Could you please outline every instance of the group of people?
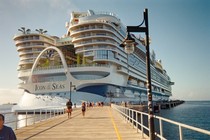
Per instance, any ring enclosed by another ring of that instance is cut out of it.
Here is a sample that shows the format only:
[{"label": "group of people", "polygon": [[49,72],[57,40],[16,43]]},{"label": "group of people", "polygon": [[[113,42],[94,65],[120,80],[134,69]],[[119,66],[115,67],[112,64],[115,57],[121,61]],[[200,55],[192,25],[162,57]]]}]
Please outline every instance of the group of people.
[{"label": "group of people", "polygon": [[[102,107],[104,106],[104,102],[95,102],[97,103],[91,102],[82,102],[81,109],[83,117],[84,115],[85,117],[86,107],[94,107],[95,105],[99,107],[99,106]],[[69,99],[66,104],[66,108],[67,106],[66,111],[68,114],[68,118],[70,118],[72,113],[72,104],[71,99]],[[76,109],[76,104],[74,104],[74,105]]]},{"label": "group of people", "polygon": [[13,130],[11,130],[13,129],[9,127],[4,125],[5,119],[4,115],[2,114],[0,114],[0,140],[16,140],[16,136]]},{"label": "group of people", "polygon": [[[68,116],[68,118],[70,118],[72,113],[72,103],[70,99],[69,99],[66,104]],[[83,101],[82,106],[81,108],[83,117],[85,116],[86,107],[86,103],[84,102]]]}]

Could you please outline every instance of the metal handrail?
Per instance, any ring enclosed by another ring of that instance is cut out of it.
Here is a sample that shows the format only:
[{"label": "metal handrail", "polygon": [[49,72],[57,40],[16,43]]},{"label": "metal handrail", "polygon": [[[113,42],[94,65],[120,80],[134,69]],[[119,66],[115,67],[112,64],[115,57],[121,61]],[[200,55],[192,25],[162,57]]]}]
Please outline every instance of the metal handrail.
[{"label": "metal handrail", "polygon": [[182,129],[184,128],[198,132],[204,134],[210,135],[210,131],[195,127],[181,123],[173,121],[174,120],[170,120],[162,117],[156,116],[153,117],[159,119],[160,124],[162,124],[162,121],[164,121],[178,126],[179,128],[179,134],[180,140],[184,139],[183,138],[183,133]]},{"label": "metal handrail", "polygon": [[[143,112],[141,112],[131,109],[121,106],[119,106],[114,104],[110,105],[112,106],[112,108],[119,112],[124,118],[128,124],[129,121],[131,125],[132,124],[133,127],[137,129],[137,132],[141,132],[141,136],[143,139],[145,134],[146,135],[143,131],[143,129],[147,129],[145,130],[149,131],[149,128],[143,124],[143,120],[144,122],[143,117],[144,115],[148,116],[148,114]],[[139,123],[138,118],[138,117],[137,113],[141,115],[141,119]],[[136,113],[136,118],[134,119],[133,115],[135,111]],[[138,128],[140,127],[141,129]],[[134,125],[135,124],[137,125]]]},{"label": "metal handrail", "polygon": [[[30,120],[32,120],[32,124],[34,124],[38,122],[39,122],[56,117],[65,113],[65,107],[49,107],[47,108],[39,108],[28,110],[19,110],[15,112],[2,112],[1,114],[5,115],[9,115],[10,114],[15,116],[15,120],[11,120],[4,123],[7,125],[10,124],[14,124],[14,128],[12,128],[17,130],[19,128],[24,127],[29,125],[28,122]],[[25,125],[20,127],[18,127],[18,125],[21,121],[25,121]],[[21,115],[22,114],[26,116],[23,118],[18,119],[18,116],[21,111]],[[28,115],[30,114],[31,116]]]},{"label": "metal handrail", "polygon": [[[125,119],[125,120],[131,124],[132,124],[133,127],[137,129],[137,132],[141,132],[142,134],[142,138],[146,135],[143,131],[144,129],[148,131],[149,131],[149,128],[143,124],[144,120],[143,119],[143,115],[147,116],[148,118],[148,114],[144,112],[136,111],[138,110],[131,109],[121,106],[113,104],[112,103],[112,108],[114,109],[122,115]],[[210,131],[195,127],[181,123],[167,119],[162,117],[156,116],[154,114],[154,118],[158,120],[159,120],[159,128],[160,132],[155,132],[155,135],[161,139],[161,140],[165,140],[167,139],[163,137],[163,121],[164,121],[171,124],[177,125],[179,128],[179,139],[182,140],[183,140],[183,133],[182,129],[185,128],[194,131],[204,134],[209,135],[210,137]],[[138,114],[141,115],[141,119],[139,122],[138,119]],[[134,112],[137,115],[135,116],[134,117]],[[147,119],[146,121],[148,121]]]}]

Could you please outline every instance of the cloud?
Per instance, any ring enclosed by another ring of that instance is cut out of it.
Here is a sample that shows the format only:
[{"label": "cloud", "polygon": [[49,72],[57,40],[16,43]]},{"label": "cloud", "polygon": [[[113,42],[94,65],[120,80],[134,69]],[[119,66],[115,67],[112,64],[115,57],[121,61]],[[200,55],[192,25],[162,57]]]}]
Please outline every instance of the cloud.
[{"label": "cloud", "polygon": [[15,103],[19,102],[20,99],[23,94],[23,90],[17,89],[0,89],[0,104],[11,103]]}]

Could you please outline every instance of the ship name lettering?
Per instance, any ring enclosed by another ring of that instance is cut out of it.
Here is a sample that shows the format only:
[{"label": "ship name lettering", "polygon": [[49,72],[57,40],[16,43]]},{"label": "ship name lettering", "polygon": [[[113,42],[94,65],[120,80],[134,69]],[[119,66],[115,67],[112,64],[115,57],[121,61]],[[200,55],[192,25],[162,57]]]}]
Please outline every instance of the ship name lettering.
[{"label": "ship name lettering", "polygon": [[45,86],[43,86],[35,85],[35,91],[40,90],[45,90]]},{"label": "ship name lettering", "polygon": [[61,89],[65,88],[66,87],[62,84],[58,84],[54,83],[52,85],[52,90]]}]

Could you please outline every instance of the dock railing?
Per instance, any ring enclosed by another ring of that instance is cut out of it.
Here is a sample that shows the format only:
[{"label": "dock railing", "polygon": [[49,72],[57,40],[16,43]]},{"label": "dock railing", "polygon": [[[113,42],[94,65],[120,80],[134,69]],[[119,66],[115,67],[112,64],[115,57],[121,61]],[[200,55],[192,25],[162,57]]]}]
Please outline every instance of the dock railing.
[{"label": "dock railing", "polygon": [[[141,132],[142,139],[143,137],[144,139],[144,135],[148,135],[149,130],[148,125],[148,115],[147,113],[138,111],[133,109],[127,108],[126,107],[113,104],[112,103],[111,107],[121,114],[127,123],[129,123],[138,131],[136,132]],[[210,131],[202,129],[188,125],[174,121],[161,117],[154,115],[155,121],[158,123],[154,123],[160,128],[154,127],[158,130],[155,130],[155,137],[161,140],[166,140],[166,138],[164,138],[163,129],[163,123],[166,122],[170,124],[170,125],[174,125],[178,126],[179,139],[181,140],[185,139],[183,137],[183,128],[193,131],[199,132],[200,133],[204,135],[209,135],[210,137]],[[172,133],[174,133],[173,131]]]},{"label": "dock railing", "polygon": [[14,129],[16,129],[30,125],[49,119],[53,118],[65,113],[65,107],[48,107],[46,108],[39,108],[27,110],[23,110],[25,109],[9,112],[1,112],[5,117],[5,124],[13,128]]}]

